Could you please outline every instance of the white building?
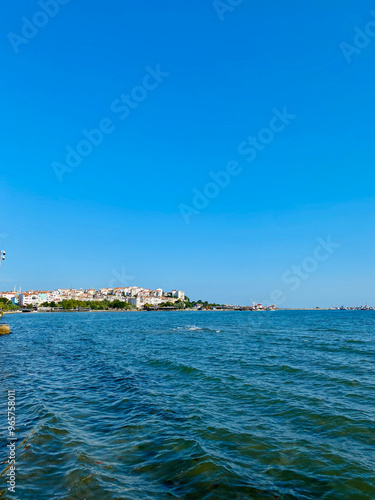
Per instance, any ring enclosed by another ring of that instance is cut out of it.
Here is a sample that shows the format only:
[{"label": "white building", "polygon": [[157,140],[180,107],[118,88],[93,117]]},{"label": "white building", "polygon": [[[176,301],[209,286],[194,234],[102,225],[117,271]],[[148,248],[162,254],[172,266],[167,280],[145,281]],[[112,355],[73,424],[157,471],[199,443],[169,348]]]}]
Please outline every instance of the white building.
[{"label": "white building", "polygon": [[144,307],[145,304],[149,304],[154,306],[159,304],[163,301],[162,298],[150,296],[140,296],[136,297],[132,297],[127,300],[129,303],[139,309],[140,308]]},{"label": "white building", "polygon": [[3,298],[4,298],[11,301],[16,295],[16,292],[2,292],[4,293],[0,293],[0,297]]},{"label": "white building", "polygon": [[185,298],[185,293],[182,291],[176,290],[178,291],[174,290],[172,292],[172,296],[178,299],[179,300],[184,300]]},{"label": "white building", "polygon": [[38,295],[25,292],[26,293],[21,293],[19,296],[19,305],[22,306],[29,306],[27,305],[37,306],[38,304]]},{"label": "white building", "polygon": [[128,299],[128,301],[129,303],[137,308],[140,308],[143,303],[143,301],[141,304],[141,300],[143,300],[139,297],[132,297]]}]

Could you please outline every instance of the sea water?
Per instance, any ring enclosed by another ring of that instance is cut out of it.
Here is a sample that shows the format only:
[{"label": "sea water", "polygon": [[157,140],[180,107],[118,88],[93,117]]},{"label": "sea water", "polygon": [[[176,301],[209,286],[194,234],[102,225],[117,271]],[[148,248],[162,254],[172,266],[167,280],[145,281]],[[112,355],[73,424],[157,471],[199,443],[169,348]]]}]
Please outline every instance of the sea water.
[{"label": "sea water", "polygon": [[[78,499],[112,500],[117,499],[375,499],[375,313],[371,311],[172,312],[114,312],[22,314],[5,316],[12,329],[12,335],[0,337],[0,435],[3,443],[0,452],[0,497],[25,500]],[[7,491],[7,393],[15,390],[16,438],[16,494]]]}]

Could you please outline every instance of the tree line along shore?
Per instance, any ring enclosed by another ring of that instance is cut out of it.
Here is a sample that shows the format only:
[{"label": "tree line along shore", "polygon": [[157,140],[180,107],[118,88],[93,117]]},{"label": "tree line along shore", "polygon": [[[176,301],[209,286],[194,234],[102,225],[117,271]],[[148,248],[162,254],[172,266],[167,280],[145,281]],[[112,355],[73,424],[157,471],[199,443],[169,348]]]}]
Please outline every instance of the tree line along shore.
[{"label": "tree line along shore", "polygon": [[[0,298],[0,311],[6,313],[28,311],[48,312],[59,311],[108,311],[112,310],[117,311],[135,311],[140,309],[130,303],[119,300],[83,301],[74,299],[64,300],[58,303],[54,302],[45,302],[36,307],[31,305],[24,306],[14,305],[11,301],[4,298]],[[187,297],[183,300],[178,300],[174,302],[168,301],[158,305],[144,304],[141,310],[200,310],[221,309],[227,307],[222,305],[200,300],[196,301],[192,301]]]}]

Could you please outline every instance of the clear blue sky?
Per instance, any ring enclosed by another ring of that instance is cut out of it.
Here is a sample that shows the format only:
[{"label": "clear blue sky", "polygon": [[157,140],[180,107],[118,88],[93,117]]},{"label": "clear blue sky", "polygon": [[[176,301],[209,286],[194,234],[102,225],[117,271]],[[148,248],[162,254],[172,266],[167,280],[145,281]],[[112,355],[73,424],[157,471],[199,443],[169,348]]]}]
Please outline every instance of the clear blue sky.
[{"label": "clear blue sky", "polygon": [[[309,3],[244,0],[230,10],[206,0],[152,2],[148,0],[94,2],[86,0],[67,2],[53,18],[35,15],[42,10],[36,1],[20,0],[9,4],[1,19],[2,95],[0,208],[1,212],[0,243],[8,257],[0,273],[0,288],[96,287],[125,284],[185,290],[191,298],[245,304],[251,299],[266,302],[275,288],[283,292],[283,306],[305,306],[374,303],[374,205],[375,37],[358,41],[362,48],[345,57],[341,43],[354,44],[355,26],[363,29],[372,19],[373,1],[314,0]],[[53,161],[64,165],[67,145],[73,148],[84,138],[81,131],[94,129],[102,120],[111,119],[111,130],[83,161],[59,180],[52,167]],[[296,115],[249,163],[238,147],[270,124],[276,107],[281,112],[286,105],[288,114]],[[315,266],[293,291],[284,274],[314,255],[318,239],[329,236],[340,246]],[[238,172],[200,211],[193,207],[194,188],[202,192],[211,180],[209,173],[223,171],[231,160],[238,163]],[[164,74],[153,90],[138,90],[149,70],[158,70]],[[141,100],[128,111],[116,111],[120,97],[134,92]],[[188,225],[181,212],[181,203],[195,209]],[[46,26],[24,28],[24,18]]]}]

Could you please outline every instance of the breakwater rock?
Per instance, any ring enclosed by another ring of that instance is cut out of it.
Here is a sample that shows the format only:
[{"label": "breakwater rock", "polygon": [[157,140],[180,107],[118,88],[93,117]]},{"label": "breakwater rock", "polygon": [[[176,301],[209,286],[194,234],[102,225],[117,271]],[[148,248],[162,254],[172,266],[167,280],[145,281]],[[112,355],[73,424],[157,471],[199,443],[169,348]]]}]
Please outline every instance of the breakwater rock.
[{"label": "breakwater rock", "polygon": [[10,334],[11,332],[10,326],[8,325],[0,324],[0,335]]}]

